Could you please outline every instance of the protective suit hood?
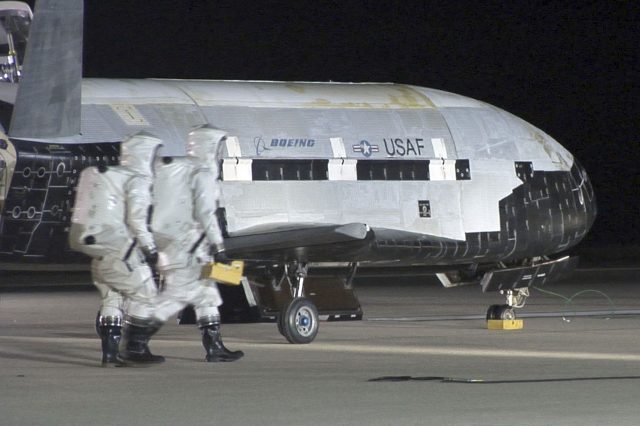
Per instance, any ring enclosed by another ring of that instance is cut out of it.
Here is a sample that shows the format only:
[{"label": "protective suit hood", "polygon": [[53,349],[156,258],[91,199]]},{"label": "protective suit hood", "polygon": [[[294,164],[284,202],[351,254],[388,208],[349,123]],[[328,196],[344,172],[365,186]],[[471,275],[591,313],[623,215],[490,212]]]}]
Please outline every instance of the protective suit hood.
[{"label": "protective suit hood", "polygon": [[157,151],[162,145],[162,140],[152,135],[145,133],[137,133],[122,142],[121,149],[120,164],[138,174],[146,176],[153,176],[153,165]]},{"label": "protective suit hood", "polygon": [[188,138],[187,155],[211,167],[216,167],[216,160],[219,143],[226,137],[227,133],[221,130],[210,127],[201,127],[189,133]]}]

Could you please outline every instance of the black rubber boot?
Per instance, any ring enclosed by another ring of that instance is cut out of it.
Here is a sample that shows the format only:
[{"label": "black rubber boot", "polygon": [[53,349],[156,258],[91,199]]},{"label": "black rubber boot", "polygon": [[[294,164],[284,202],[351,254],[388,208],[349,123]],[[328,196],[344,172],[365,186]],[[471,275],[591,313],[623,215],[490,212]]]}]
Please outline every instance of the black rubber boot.
[{"label": "black rubber boot", "polygon": [[102,367],[121,367],[123,364],[122,360],[119,355],[119,345],[121,338],[121,334],[122,326],[99,326],[100,330],[102,345]]},{"label": "black rubber boot", "polygon": [[121,325],[121,317],[105,317],[99,316],[96,320],[96,329],[101,340],[102,352],[102,367],[119,367],[123,365],[122,360],[119,355],[119,346],[121,339],[122,326]]},{"label": "black rubber boot", "polygon": [[206,362],[230,362],[235,361],[243,357],[244,353],[241,351],[231,351],[226,348],[221,340],[220,331],[220,323],[214,323],[201,327],[203,345],[206,351]]},{"label": "black rubber boot", "polygon": [[161,326],[150,321],[142,321],[138,319],[132,320],[128,317],[125,322],[123,343],[124,349],[121,353],[121,357],[124,361],[126,365],[133,364],[153,364],[165,362],[164,356],[153,355],[148,347],[148,343],[152,335],[156,333]]}]

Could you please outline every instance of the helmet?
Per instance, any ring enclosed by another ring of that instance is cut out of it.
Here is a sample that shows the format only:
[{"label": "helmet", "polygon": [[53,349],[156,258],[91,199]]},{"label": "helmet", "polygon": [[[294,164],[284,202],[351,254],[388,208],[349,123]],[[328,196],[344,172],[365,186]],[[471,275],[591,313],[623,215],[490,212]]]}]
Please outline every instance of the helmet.
[{"label": "helmet", "polygon": [[153,165],[157,151],[162,145],[162,140],[148,133],[141,132],[135,134],[121,143],[121,157],[120,164],[136,173],[148,176],[153,176]]},{"label": "helmet", "polygon": [[226,138],[226,132],[221,130],[206,126],[190,131],[188,138],[187,155],[196,159],[214,168],[216,164],[216,157],[219,143]]}]

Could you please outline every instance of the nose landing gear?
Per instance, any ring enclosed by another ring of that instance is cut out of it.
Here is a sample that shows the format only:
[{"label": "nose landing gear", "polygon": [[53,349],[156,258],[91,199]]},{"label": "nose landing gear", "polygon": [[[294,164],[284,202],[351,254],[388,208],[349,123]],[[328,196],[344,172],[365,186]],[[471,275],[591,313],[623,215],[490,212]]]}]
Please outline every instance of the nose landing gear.
[{"label": "nose landing gear", "polygon": [[502,305],[491,305],[487,311],[486,320],[512,320],[516,319],[515,308],[521,308],[525,305],[527,297],[529,296],[529,288],[525,287],[511,290],[501,290],[500,293],[506,295],[507,303]]}]

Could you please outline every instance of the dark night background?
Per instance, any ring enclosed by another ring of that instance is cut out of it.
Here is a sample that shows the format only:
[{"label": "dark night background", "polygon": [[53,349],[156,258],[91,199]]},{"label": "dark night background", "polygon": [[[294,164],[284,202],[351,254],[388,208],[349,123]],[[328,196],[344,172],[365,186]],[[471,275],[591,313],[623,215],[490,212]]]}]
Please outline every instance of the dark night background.
[{"label": "dark night background", "polygon": [[640,9],[634,1],[491,1],[483,2],[449,1],[424,2],[330,1],[252,2],[187,0],[150,2],[89,0],[85,4],[84,76],[91,77],[144,77],[365,82],[370,81],[407,83],[445,90],[485,101],[519,116],[552,135],[582,162],[593,181],[598,199],[599,217],[586,243],[634,245],[640,243],[640,220],[637,206],[640,156],[639,94]]}]

